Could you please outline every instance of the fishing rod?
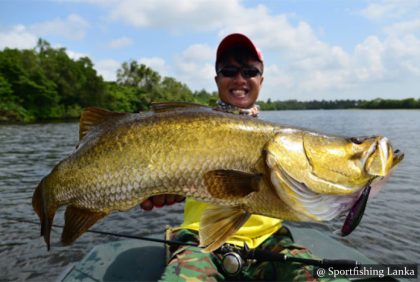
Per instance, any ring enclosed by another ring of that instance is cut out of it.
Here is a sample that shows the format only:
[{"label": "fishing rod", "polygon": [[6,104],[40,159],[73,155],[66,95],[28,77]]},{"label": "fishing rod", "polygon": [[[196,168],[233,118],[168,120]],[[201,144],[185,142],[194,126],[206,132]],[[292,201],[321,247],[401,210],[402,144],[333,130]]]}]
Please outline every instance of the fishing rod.
[{"label": "fishing rod", "polygon": [[217,252],[222,254],[222,267],[225,272],[226,273],[231,276],[235,276],[240,273],[244,266],[255,261],[267,261],[285,263],[298,263],[306,265],[312,265],[326,269],[331,267],[335,269],[345,270],[354,268],[360,266],[358,262],[353,260],[337,259],[314,259],[295,257],[290,256],[280,253],[259,249],[250,249],[245,242],[243,248],[228,246],[223,246],[216,251]]},{"label": "fishing rod", "polygon": [[[134,239],[142,240],[168,244],[173,245],[181,245],[194,246],[198,246],[197,244],[178,241],[172,240],[159,239],[155,238],[141,236],[109,232],[91,229],[90,229],[85,232],[90,233],[99,234],[103,235],[119,237],[123,238]],[[4,218],[6,219],[19,222],[39,225],[40,224],[34,221],[19,219],[15,218]],[[64,228],[64,225],[52,224],[52,227],[63,228]]]},{"label": "fishing rod", "polygon": [[[361,265],[356,261],[352,260],[334,259],[313,259],[294,257],[279,253],[258,249],[250,249],[245,242],[244,248],[228,245],[224,245],[215,251],[217,253],[222,255],[222,265],[223,269],[228,275],[233,276],[237,275],[247,263],[254,261],[274,261],[282,263],[299,263],[307,265],[311,265],[324,268],[333,267],[337,269],[352,269]],[[156,242],[171,245],[181,245],[198,247],[198,244],[178,241],[153,238],[141,236],[132,235],[95,230],[88,230],[85,232],[110,236]],[[4,218],[10,220],[25,223],[36,224],[40,224],[34,221],[14,218]],[[56,224],[52,224],[53,227],[64,228],[64,226]]]}]

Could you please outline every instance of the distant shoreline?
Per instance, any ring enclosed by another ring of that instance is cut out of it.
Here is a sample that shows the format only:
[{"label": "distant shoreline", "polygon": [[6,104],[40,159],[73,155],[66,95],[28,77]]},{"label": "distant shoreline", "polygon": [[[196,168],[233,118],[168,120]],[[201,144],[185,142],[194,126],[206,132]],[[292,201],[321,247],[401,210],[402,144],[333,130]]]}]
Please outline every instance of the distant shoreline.
[{"label": "distant shoreline", "polygon": [[[286,111],[302,111],[331,110],[420,110],[420,106],[419,108],[362,108],[350,107],[348,108],[296,108],[274,109],[267,109],[261,108],[262,113],[263,112]],[[35,120],[28,122],[16,120],[0,120],[0,125],[18,125],[48,123],[68,123],[79,122],[79,117],[75,117],[69,118],[64,117],[62,118],[45,119],[39,120]],[[305,103],[304,101],[300,103]]]},{"label": "distant shoreline", "polygon": [[281,109],[277,110],[263,109],[259,109],[263,112],[278,111],[298,111],[325,110],[368,110],[388,110],[392,111],[393,110],[420,110],[420,108],[342,108],[330,109],[318,108],[315,108],[311,109]]},{"label": "distant shoreline", "polygon": [[262,110],[313,110],[322,109],[326,110],[335,109],[406,109],[420,109],[420,99],[409,98],[397,100],[395,99],[384,99],[379,98],[372,100],[336,100],[328,101],[324,100],[320,101],[315,100],[311,101],[299,101],[295,100],[279,101],[272,101],[269,99],[265,102],[261,101],[257,102],[261,109]]}]

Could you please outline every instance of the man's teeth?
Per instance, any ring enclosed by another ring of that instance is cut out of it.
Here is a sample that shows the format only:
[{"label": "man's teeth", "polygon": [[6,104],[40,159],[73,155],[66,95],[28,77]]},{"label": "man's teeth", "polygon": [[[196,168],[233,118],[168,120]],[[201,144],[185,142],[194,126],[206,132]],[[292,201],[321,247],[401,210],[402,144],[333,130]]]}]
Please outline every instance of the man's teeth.
[{"label": "man's teeth", "polygon": [[245,96],[246,92],[245,90],[232,90],[232,93],[236,96]]}]

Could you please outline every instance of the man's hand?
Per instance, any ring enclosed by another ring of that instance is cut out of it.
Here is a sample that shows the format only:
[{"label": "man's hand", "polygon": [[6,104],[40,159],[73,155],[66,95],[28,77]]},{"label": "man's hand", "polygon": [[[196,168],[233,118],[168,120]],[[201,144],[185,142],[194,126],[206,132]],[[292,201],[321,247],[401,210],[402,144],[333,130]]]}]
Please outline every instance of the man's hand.
[{"label": "man's hand", "polygon": [[140,206],[143,210],[148,211],[152,210],[155,207],[159,208],[164,206],[165,205],[171,205],[175,203],[184,201],[185,197],[184,196],[168,194],[163,194],[165,195],[159,195],[151,197],[141,203]]}]

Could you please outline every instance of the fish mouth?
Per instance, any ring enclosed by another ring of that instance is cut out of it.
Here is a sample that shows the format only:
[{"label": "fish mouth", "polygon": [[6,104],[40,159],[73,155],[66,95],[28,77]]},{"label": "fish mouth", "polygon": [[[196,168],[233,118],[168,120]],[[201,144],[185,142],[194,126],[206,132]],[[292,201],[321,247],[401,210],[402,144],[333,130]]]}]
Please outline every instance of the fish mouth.
[{"label": "fish mouth", "polygon": [[[379,192],[383,185],[389,177],[393,168],[399,163],[401,162],[404,157],[404,155],[401,151],[397,150],[392,151],[390,145],[384,142],[388,141],[384,138],[377,143],[385,153],[392,152],[392,162],[390,170],[387,176],[378,177],[372,180],[370,184],[365,187],[358,198],[354,203],[350,209],[346,217],[341,230],[341,236],[346,236],[352,233],[360,223],[365,211],[368,199],[373,195]],[[383,148],[390,149],[390,150],[386,150]]]},{"label": "fish mouth", "polygon": [[404,153],[403,153],[399,150],[398,149],[393,151],[393,162],[392,167],[394,167],[401,162],[404,158]]},{"label": "fish mouth", "polygon": [[367,152],[366,157],[362,161],[366,172],[373,176],[380,176],[384,177],[389,174],[393,167],[394,167],[404,158],[404,154],[398,150],[393,150],[393,149],[389,141],[386,137],[381,137],[380,139],[373,143]]}]

